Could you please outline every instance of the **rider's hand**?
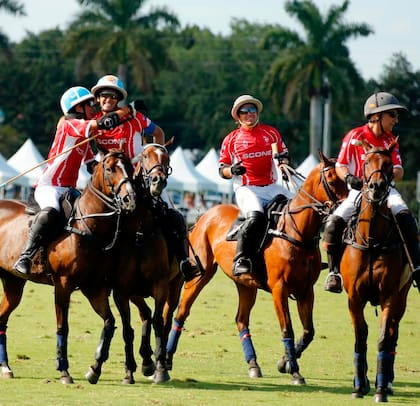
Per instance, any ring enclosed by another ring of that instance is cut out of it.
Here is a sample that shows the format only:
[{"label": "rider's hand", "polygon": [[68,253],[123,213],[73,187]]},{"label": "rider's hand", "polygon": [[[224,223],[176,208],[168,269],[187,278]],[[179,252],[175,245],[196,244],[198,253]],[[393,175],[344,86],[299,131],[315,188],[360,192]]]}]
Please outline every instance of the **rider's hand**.
[{"label": "rider's hand", "polygon": [[344,180],[348,187],[349,187],[356,190],[361,190],[363,185],[363,183],[361,179],[349,173],[345,176],[345,178]]},{"label": "rider's hand", "polygon": [[246,173],[246,168],[240,164],[242,164],[242,161],[234,164],[230,167],[230,171],[232,175],[236,175],[237,176],[242,175]]}]

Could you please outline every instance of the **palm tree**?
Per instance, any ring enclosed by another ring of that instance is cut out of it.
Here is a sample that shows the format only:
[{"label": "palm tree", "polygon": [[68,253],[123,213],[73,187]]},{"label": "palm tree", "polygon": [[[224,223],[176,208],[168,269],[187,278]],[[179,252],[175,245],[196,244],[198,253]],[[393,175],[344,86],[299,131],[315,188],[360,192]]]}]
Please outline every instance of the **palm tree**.
[{"label": "palm tree", "polygon": [[167,11],[165,7],[155,8],[148,15],[141,15],[140,10],[147,0],[77,0],[82,6],[86,6],[86,10],[79,14],[78,18],[70,27],[65,47],[66,54],[77,56],[76,76],[80,77],[83,72],[92,71],[100,75],[116,71],[119,77],[127,84],[129,73],[140,89],[146,93],[151,89],[151,82],[161,67],[167,65],[169,61],[163,41],[162,34],[157,28],[170,30],[179,27],[178,18]]},{"label": "palm tree", "polygon": [[[22,16],[26,15],[24,7],[19,1],[15,0],[0,0],[0,11],[3,10],[13,15],[17,15]],[[7,56],[10,57],[10,46],[8,37],[0,30],[0,51]]]},{"label": "palm tree", "polygon": [[355,90],[363,86],[363,80],[354,65],[349,55],[349,50],[345,44],[351,37],[366,36],[374,31],[366,24],[352,24],[343,22],[343,16],[348,8],[350,2],[346,0],[340,5],[331,6],[324,18],[312,0],[294,0],[285,2],[285,10],[290,16],[295,17],[302,24],[305,34],[305,39],[297,33],[281,26],[266,35],[263,41],[263,48],[277,50],[278,56],[273,62],[263,82],[268,88],[273,100],[283,100],[282,109],[287,114],[298,111],[304,101],[310,99],[310,153],[317,157],[317,150],[321,145],[323,101],[331,96],[336,100],[347,104]]}]

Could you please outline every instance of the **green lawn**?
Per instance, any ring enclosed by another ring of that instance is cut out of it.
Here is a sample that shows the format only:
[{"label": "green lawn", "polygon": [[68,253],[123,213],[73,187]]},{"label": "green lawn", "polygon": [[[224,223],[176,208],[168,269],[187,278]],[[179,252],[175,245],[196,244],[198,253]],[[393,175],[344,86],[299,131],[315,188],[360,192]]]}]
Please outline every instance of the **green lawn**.
[{"label": "green lawn", "polygon": [[[136,385],[125,386],[120,383],[124,375],[124,357],[119,316],[113,305],[118,327],[111,348],[110,358],[104,366],[101,378],[97,385],[90,385],[84,378],[88,366],[92,363],[101,328],[102,322],[79,292],[73,293],[70,314],[70,330],[69,345],[70,371],[75,381],[73,385],[61,385],[55,366],[55,318],[52,287],[27,283],[22,304],[10,318],[8,332],[9,361],[15,375],[14,380],[0,380],[0,405],[12,404],[25,405],[204,405],[318,405],[373,404],[373,391],[362,400],[349,399],[352,388],[353,331],[347,309],[345,294],[337,295],[323,291],[324,271],[316,286],[315,319],[316,337],[300,361],[301,372],[307,383],[306,387],[290,385],[290,376],[277,373],[276,362],[283,353],[278,325],[269,294],[261,291],[251,318],[251,331],[264,377],[255,381],[249,378],[234,320],[237,303],[236,287],[222,272],[218,272],[215,278],[204,290],[192,309],[192,313],[186,324],[174,361],[174,369],[171,373],[171,381],[162,385],[153,384],[136,372]],[[400,329],[400,336],[395,368],[395,395],[388,400],[394,404],[420,404],[420,316],[420,294],[413,288],[409,294],[408,307]],[[379,319],[375,314],[375,308],[368,306],[365,313],[370,327],[369,348],[369,377],[373,387],[376,367],[376,347]],[[137,313],[133,308],[133,326],[136,330],[136,349],[138,345],[140,329]],[[295,305],[291,302],[296,336],[301,335],[301,326],[297,319]]]}]

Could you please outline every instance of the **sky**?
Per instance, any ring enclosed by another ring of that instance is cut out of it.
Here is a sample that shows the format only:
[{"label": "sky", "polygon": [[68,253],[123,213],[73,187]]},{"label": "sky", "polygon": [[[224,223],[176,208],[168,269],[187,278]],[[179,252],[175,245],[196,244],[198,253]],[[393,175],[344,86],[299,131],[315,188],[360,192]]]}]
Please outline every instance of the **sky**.
[{"label": "sky", "polygon": [[[415,71],[420,70],[420,0],[400,0],[396,2],[388,0],[351,0],[345,16],[345,23],[368,23],[375,32],[369,36],[358,38],[347,42],[351,58],[364,79],[379,79],[385,65],[389,64],[393,54],[400,52],[405,55]],[[210,29],[213,33],[229,34],[232,18],[245,19],[252,23],[279,24],[301,33],[299,24],[284,11],[285,0],[213,0],[209,1],[191,0],[147,0],[141,10],[146,13],[152,8],[158,6],[165,6],[178,17],[182,26],[193,25]],[[24,39],[27,31],[36,34],[44,30],[56,28],[66,29],[68,25],[82,9],[77,0],[19,0],[24,4],[27,13],[27,17],[15,17],[0,10],[0,29],[13,43]],[[332,4],[342,4],[342,0],[313,0],[324,15]]]}]

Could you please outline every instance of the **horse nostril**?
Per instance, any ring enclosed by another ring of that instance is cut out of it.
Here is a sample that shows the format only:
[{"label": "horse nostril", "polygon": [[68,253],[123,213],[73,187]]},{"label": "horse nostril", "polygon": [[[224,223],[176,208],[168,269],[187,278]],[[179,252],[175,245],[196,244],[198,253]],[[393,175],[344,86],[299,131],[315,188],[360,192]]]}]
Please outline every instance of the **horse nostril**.
[{"label": "horse nostril", "polygon": [[156,175],[151,178],[152,183],[159,183],[160,179],[160,177]]}]

